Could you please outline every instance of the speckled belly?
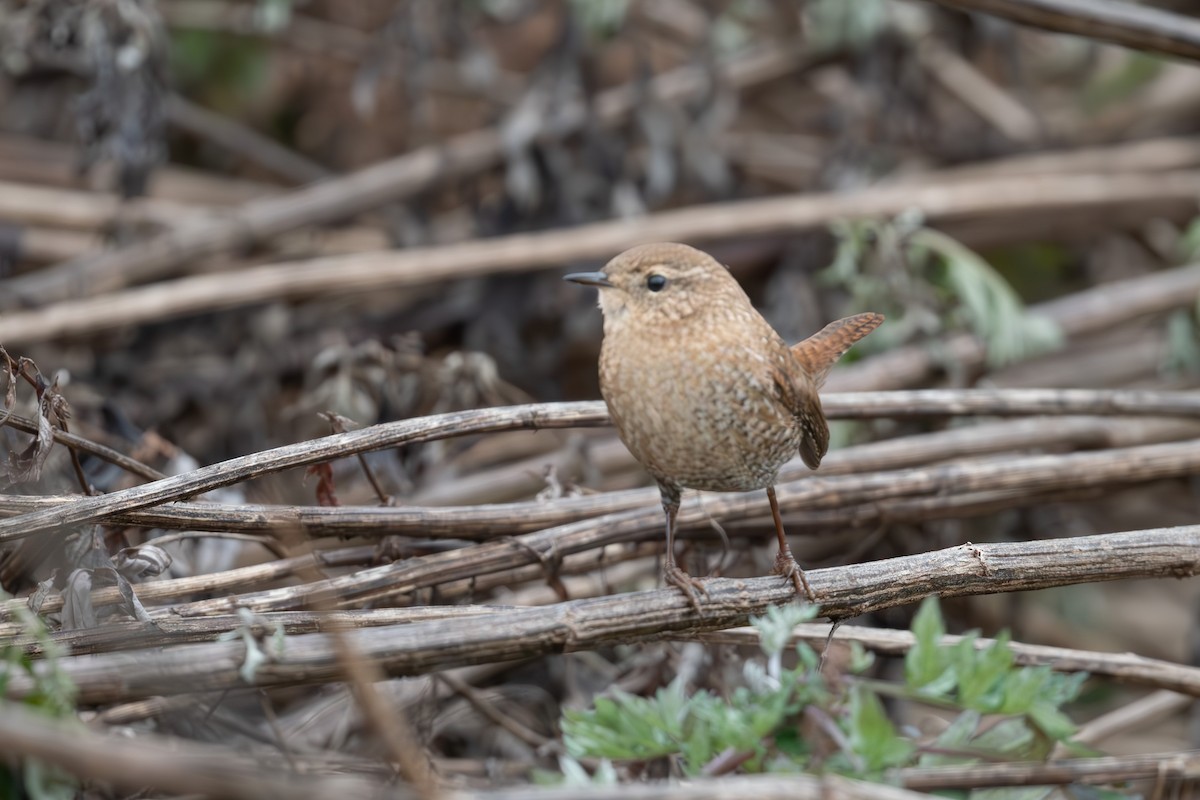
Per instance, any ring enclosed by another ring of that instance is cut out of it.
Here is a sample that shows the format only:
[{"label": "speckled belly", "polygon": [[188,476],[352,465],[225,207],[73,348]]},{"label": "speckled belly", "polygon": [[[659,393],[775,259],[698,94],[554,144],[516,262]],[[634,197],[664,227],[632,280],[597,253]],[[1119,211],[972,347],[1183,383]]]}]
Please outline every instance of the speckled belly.
[{"label": "speckled belly", "polygon": [[797,453],[801,433],[792,416],[769,391],[756,384],[741,363],[733,361],[714,366],[685,361],[666,364],[660,362],[647,368],[636,363],[612,364],[602,375],[602,389],[622,440],[653,477],[665,483],[695,489],[718,491],[747,491],[773,485],[780,467]]}]

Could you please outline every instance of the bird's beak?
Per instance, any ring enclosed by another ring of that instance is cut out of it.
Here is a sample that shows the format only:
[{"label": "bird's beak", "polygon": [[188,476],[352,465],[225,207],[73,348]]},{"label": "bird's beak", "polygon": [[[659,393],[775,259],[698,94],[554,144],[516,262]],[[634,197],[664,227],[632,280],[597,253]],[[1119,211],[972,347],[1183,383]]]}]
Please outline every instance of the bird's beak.
[{"label": "bird's beak", "polygon": [[584,272],[568,274],[564,276],[564,280],[581,284],[609,288],[614,286],[609,280],[607,275],[601,271]]}]

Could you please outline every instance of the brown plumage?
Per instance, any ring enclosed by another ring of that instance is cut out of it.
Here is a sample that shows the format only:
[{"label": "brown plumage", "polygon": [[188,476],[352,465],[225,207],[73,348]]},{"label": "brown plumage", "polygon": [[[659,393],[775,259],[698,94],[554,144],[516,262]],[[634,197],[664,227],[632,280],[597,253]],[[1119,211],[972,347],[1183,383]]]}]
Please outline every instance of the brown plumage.
[{"label": "brown plumage", "polygon": [[696,591],[704,586],[675,565],[673,547],[675,520],[683,488],[720,491],[767,490],[780,544],[776,567],[812,599],[812,593],[786,542],[773,487],[780,467],[798,452],[809,467],[815,469],[828,448],[829,432],[817,392],[832,366],[845,351],[884,321],[882,315],[870,313],[839,320],[790,348],[758,312],[728,270],[707,254],[683,244],[663,243],[635,247],[612,259],[601,272],[571,274],[565,279],[599,287],[599,302],[604,318],[604,336],[600,359],[600,387],[618,433],[632,454],[658,482],[667,519],[667,554],[663,574],[698,606]]}]

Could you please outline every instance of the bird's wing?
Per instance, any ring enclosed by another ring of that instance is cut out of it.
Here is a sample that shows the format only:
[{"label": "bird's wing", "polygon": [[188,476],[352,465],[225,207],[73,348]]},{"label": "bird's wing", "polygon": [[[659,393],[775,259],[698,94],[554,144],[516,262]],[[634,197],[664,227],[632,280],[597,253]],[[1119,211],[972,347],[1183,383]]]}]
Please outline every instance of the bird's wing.
[{"label": "bird's wing", "polygon": [[821,405],[816,385],[803,365],[794,356],[794,352],[781,344],[777,358],[772,361],[771,375],[777,397],[803,431],[798,449],[803,461],[810,469],[817,469],[829,446],[829,429]]}]

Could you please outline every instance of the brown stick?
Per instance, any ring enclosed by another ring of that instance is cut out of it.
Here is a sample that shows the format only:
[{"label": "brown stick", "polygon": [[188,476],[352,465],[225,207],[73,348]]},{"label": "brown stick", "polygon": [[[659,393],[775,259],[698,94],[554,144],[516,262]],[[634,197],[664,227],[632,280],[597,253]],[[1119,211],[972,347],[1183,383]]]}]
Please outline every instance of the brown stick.
[{"label": "brown stick", "polygon": [[1023,24],[1110,42],[1132,48],[1153,51],[1193,60],[1200,60],[1200,20],[1162,9],[1123,2],[1103,2],[1099,0],[933,0],[943,5],[999,16]]},{"label": "brown stick", "polygon": [[[497,613],[482,620],[461,618],[351,632],[365,657],[376,660],[390,676],[423,674],[433,670],[657,639],[679,630],[712,631],[746,624],[750,614],[761,614],[770,605],[794,601],[794,587],[775,576],[748,580],[710,579],[701,615],[678,590],[667,589],[582,600]],[[1200,571],[1200,525],[1084,537],[997,544],[968,544],[913,556],[810,571],[808,577],[824,603],[823,614],[840,618],[914,602],[930,595],[955,596],[1039,589],[1094,581],[1152,577],[1186,577]],[[56,666],[74,681],[81,704],[121,701],[161,694],[228,689],[245,686],[239,674],[246,646],[237,641],[178,646],[160,651],[60,658]],[[284,654],[259,668],[254,685],[263,687],[336,681],[339,671],[328,634],[289,637]],[[34,690],[33,679],[19,673],[11,678],[6,692],[17,699]]]},{"label": "brown stick", "polygon": [[[250,478],[367,451],[461,435],[505,430],[594,426],[608,424],[607,409],[599,402],[537,404],[458,412],[384,424],[255,453],[109,494],[79,499],[68,505],[31,512],[0,521],[0,541],[22,538],[57,527],[102,519],[111,515],[181,499]],[[1195,415],[1200,412],[1200,395],[1177,392],[1066,390],[930,390],[914,392],[828,396],[823,400],[828,417],[846,416],[865,406],[873,409],[869,414],[859,411],[860,416],[916,416],[990,413],[1001,414],[1153,413],[1171,415]]]},{"label": "brown stick", "polygon": [[[175,795],[199,795],[244,800],[287,797],[296,800],[381,800],[415,800],[411,790],[359,776],[293,773],[283,763],[277,768],[264,768],[263,762],[222,746],[185,741],[139,730],[134,738],[99,735],[72,721],[57,721],[13,705],[0,714],[0,763],[22,763],[30,758],[62,768],[82,778],[99,781],[135,794],[148,788]],[[882,784],[874,784],[833,776],[787,775],[758,775],[699,782],[689,788],[670,783],[622,785],[618,787],[518,788],[482,791],[452,790],[441,793],[448,800],[671,800],[675,798],[753,797],[757,800],[919,800],[926,795]]]},{"label": "brown stick", "polygon": [[[75,434],[53,428],[52,433],[54,441],[79,451],[84,452],[120,467],[133,474],[149,480],[157,480],[165,477],[162,473],[141,462],[104,445],[97,443]],[[37,422],[18,415],[5,415],[2,424],[35,435],[38,431]]]},{"label": "brown stick", "polygon": [[[68,505],[35,511],[0,521],[0,541],[18,539],[65,525],[96,521],[122,511],[130,511],[181,499],[247,479],[364,452],[467,434],[526,429],[607,426],[608,414],[603,402],[575,403],[547,403],[465,411],[379,425],[255,453],[117,492],[79,499]],[[883,393],[879,395],[827,396],[823,401],[828,416],[848,415],[862,397],[874,407],[869,416],[927,416],[931,414],[1138,414],[1195,415],[1200,413],[1200,397],[1191,392],[1100,391],[1088,390],[931,390]]]},{"label": "brown stick", "polygon": [[[655,488],[642,488],[542,501],[462,505],[344,506],[335,507],[175,502],[147,509],[116,513],[109,519],[112,523],[180,530],[256,533],[279,533],[302,530],[310,537],[386,534],[476,540],[528,532],[589,517],[656,505],[659,495]],[[1200,437],[1200,422],[1139,419],[1140,424],[1098,417],[1061,417],[1021,419],[907,436],[903,438],[850,446],[830,453],[823,462],[819,473],[822,478],[924,465],[939,461],[1021,450],[1104,449]],[[0,495],[0,517],[75,502],[78,496]],[[805,478],[812,472],[796,459],[781,470],[780,483]],[[897,509],[884,505],[878,510],[890,519]]]},{"label": "brown stick", "polygon": [[[1032,666],[1046,665],[1063,672],[1085,671],[1095,675],[1104,675],[1127,683],[1171,690],[1200,697],[1200,668],[1140,656],[1130,653],[1107,653],[1010,642],[1009,647],[1017,664]],[[841,626],[833,633],[833,642],[858,642],[871,651],[893,656],[903,655],[914,646],[915,637],[910,631],[851,626]],[[699,639],[707,643],[755,645],[759,642],[759,634],[756,628],[747,627],[700,635]],[[804,641],[818,648],[829,640],[829,625],[806,623],[795,626],[789,642]],[[961,636],[948,635],[941,638],[940,646],[953,647],[963,640]],[[978,638],[974,644],[979,649],[985,649],[994,643],[993,639]]]},{"label": "brown stick", "polygon": [[292,183],[303,184],[330,177],[330,171],[311,159],[284,146],[241,123],[198,105],[177,93],[167,97],[166,112],[168,121],[177,128],[213,142],[222,147],[257,164]]},{"label": "brown stick", "polygon": [[[838,219],[891,216],[915,208],[936,223],[996,215],[1043,216],[1066,208],[1095,211],[1132,205],[1144,213],[1161,214],[1167,205],[1182,219],[1193,212],[1199,172],[1176,172],[1163,174],[1100,174],[998,177],[978,182],[876,187],[848,193],[791,195],[693,207],[630,219],[602,222],[542,233],[512,235],[435,247],[328,257],[242,269],[236,282],[219,273],[191,276],[107,295],[101,294],[153,276],[136,272],[137,260],[120,261],[121,250],[99,257],[96,265],[63,272],[51,268],[0,284],[0,308],[17,301],[46,306],[37,310],[9,313],[0,320],[0,341],[8,345],[49,340],[207,311],[226,309],[273,300],[360,293],[486,275],[558,267],[571,260],[608,257],[636,243],[654,241],[699,241],[810,229]],[[137,247],[155,253],[142,259],[156,267],[206,254],[219,233],[221,249],[276,235],[292,225],[260,220],[252,207],[242,211],[238,227],[226,222],[189,227]],[[474,163],[478,152],[450,161],[454,164]],[[257,201],[274,209],[275,199]],[[314,185],[314,192],[337,181]]]},{"label": "brown stick", "polygon": [[1200,751],[1187,751],[1171,754],[1155,754],[1071,760],[1043,763],[978,764],[963,766],[900,769],[895,776],[903,785],[922,791],[983,787],[1059,785],[1078,783],[1098,784],[1153,778],[1189,780],[1200,776]]},{"label": "brown stick", "polygon": [[[151,280],[195,258],[253,244],[297,228],[347,218],[425,190],[436,183],[481,171],[499,163],[506,151],[502,131],[492,128],[470,132],[340,177],[332,178],[285,195],[251,201],[223,218],[163,234],[148,241],[64,264],[0,283],[0,308],[11,308],[19,304],[44,305],[74,297],[84,297]],[[640,102],[645,93],[639,85],[614,88],[598,96],[591,111],[581,103],[557,109],[552,130],[542,131],[546,135],[562,136],[595,119],[611,124],[625,118]],[[725,80],[732,86],[741,88],[795,71],[805,58],[795,47],[765,47],[720,69]],[[709,75],[698,67],[687,66],[656,76],[647,91],[666,99],[677,99],[709,91]],[[0,334],[0,342],[10,342],[7,331]]]},{"label": "brown stick", "polygon": [[[1182,700],[1167,704],[1172,710],[1200,695],[1200,668],[1124,653],[1107,653],[1011,642],[1009,647],[1017,664],[1028,666],[1044,665],[1061,672],[1085,671],[1090,674],[1108,677],[1127,684],[1157,688]],[[190,619],[162,618],[153,624],[134,621],[104,624],[97,628],[54,632],[50,639],[75,654],[126,651],[212,641],[228,631],[239,629],[245,622],[235,614]],[[332,612],[291,611],[263,613],[259,618],[264,625],[281,627],[289,636],[326,631],[339,624],[351,630],[466,618],[490,618],[514,609],[503,606],[476,605],[472,606],[425,606],[406,609],[378,609]],[[834,634],[834,642],[858,642],[871,651],[892,656],[904,655],[914,644],[914,636],[908,631],[841,625]],[[677,640],[756,647],[760,638],[756,628],[744,627],[695,635],[685,632],[670,637]],[[828,641],[829,625],[810,623],[796,626],[789,640],[791,644],[804,641],[819,648]],[[18,632],[0,637],[0,642],[19,647],[34,658],[42,655],[41,643]],[[943,636],[941,646],[954,646],[963,639],[959,636]],[[974,645],[981,650],[991,646],[994,640],[980,638]]]},{"label": "brown stick", "polygon": [[[612,514],[471,547],[426,555],[309,584],[177,605],[172,611],[186,616],[225,613],[240,605],[259,611],[301,608],[311,593],[332,595],[343,605],[354,605],[401,596],[452,580],[462,580],[538,562],[549,556],[560,557],[658,534],[663,520],[656,508],[646,507],[637,510]],[[1093,487],[1113,479],[1128,480],[1132,474],[1143,480],[1191,473],[1200,469],[1200,449],[1195,441],[1128,449],[1104,459],[1088,453],[1060,457],[1046,456],[968,464],[956,464],[867,475],[804,480],[776,486],[781,507],[786,511],[869,503],[917,493],[951,495],[976,491],[1036,491],[1050,482],[1061,490]],[[765,515],[762,493],[708,495],[684,504],[678,519],[681,530],[709,526],[713,520],[722,521]]]},{"label": "brown stick", "polygon": [[[1053,320],[1067,337],[1077,337],[1106,330],[1116,325],[1145,316],[1192,305],[1200,289],[1200,263],[1145,276],[1108,283],[1055,300],[1031,306],[1028,313]],[[831,376],[826,388],[837,391],[862,391],[904,388],[925,383],[941,372],[947,359],[966,369],[977,369],[986,362],[986,346],[974,335],[960,334],[942,340],[936,352],[925,344],[902,347],[838,369]]]}]

